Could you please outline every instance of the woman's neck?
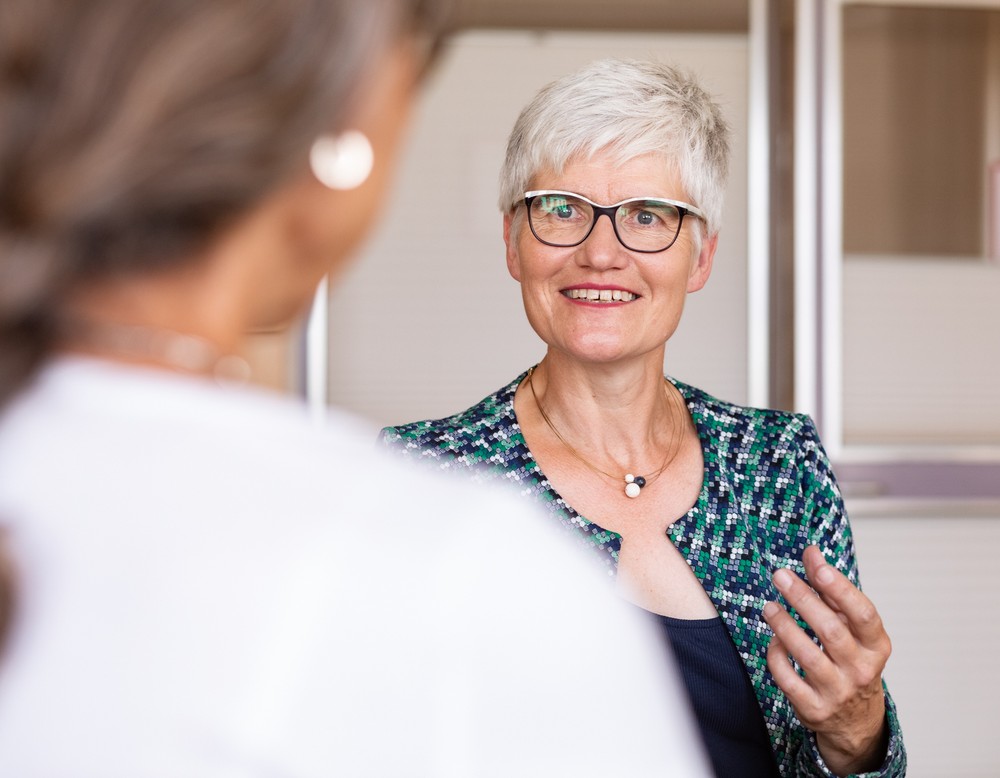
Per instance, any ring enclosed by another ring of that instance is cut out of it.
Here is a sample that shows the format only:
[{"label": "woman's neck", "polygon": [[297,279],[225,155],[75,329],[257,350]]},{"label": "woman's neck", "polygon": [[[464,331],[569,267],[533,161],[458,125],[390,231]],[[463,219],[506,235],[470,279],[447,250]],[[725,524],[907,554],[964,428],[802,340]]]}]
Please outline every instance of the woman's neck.
[{"label": "woman's neck", "polygon": [[225,352],[212,342],[196,335],[160,327],[89,320],[62,318],[57,323],[57,335],[63,351],[116,362],[156,368],[173,372],[208,376],[220,380],[243,382],[251,377],[250,365],[245,358],[233,352]]},{"label": "woman's neck", "polygon": [[234,309],[232,293],[221,292],[209,276],[205,265],[196,266],[162,275],[147,275],[106,281],[78,289],[62,307],[57,317],[61,350],[110,360],[185,373],[205,374],[246,379],[247,363],[241,358],[245,334],[238,323],[243,320]]},{"label": "woman's neck", "polygon": [[662,453],[674,444],[680,431],[689,421],[682,402],[678,404],[675,389],[663,380],[661,353],[627,363],[603,364],[587,364],[565,358],[550,352],[533,372],[532,383],[538,403],[548,420],[569,445],[598,459],[652,470]]}]

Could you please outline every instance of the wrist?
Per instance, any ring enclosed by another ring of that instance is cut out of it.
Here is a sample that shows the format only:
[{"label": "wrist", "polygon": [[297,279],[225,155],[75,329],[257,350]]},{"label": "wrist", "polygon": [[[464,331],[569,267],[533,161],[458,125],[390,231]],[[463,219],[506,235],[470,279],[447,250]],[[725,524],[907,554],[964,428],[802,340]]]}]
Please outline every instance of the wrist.
[{"label": "wrist", "polygon": [[836,775],[841,777],[861,773],[876,771],[882,766],[888,751],[889,737],[889,724],[884,712],[877,725],[865,731],[835,735],[816,733],[816,741],[821,755],[828,768]]}]

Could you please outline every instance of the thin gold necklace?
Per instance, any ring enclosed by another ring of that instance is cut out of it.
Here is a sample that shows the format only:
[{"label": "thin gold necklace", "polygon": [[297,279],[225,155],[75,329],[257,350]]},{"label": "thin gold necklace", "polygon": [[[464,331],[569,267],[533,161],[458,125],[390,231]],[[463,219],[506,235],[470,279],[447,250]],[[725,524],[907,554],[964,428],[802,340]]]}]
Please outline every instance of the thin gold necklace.
[{"label": "thin gold necklace", "polygon": [[[659,468],[648,476],[638,476],[628,472],[624,476],[624,494],[630,498],[637,498],[641,493],[642,488],[653,482],[667,467],[673,461],[679,447],[675,446],[677,429],[677,424],[673,423],[671,427],[671,435],[670,444]],[[546,413],[536,393],[533,383],[532,378],[536,365],[530,368],[526,377],[526,381],[530,390],[535,403],[543,419],[558,439],[572,455],[590,469],[618,483],[622,482],[622,478],[606,472],[590,462],[565,440]],[[672,404],[677,403],[671,396],[665,379],[664,390],[668,397],[668,401]]]}]

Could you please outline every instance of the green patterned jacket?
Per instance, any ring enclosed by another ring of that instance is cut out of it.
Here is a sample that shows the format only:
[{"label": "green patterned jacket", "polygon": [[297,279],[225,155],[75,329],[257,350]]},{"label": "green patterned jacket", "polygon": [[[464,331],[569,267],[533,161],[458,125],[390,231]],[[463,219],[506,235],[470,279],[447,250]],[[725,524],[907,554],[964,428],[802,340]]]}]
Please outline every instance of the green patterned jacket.
[{"label": "green patterned jacket", "polygon": [[[761,615],[766,601],[780,598],[770,579],[773,570],[787,566],[804,575],[800,556],[808,544],[817,544],[828,560],[857,585],[859,579],[851,530],[831,467],[810,417],[785,412],[747,408],[722,402],[693,387],[671,379],[683,395],[702,442],[705,473],[703,487],[694,507],[670,526],[667,534],[691,566],[726,624],[752,681],[782,776],[831,776],[818,751],[814,735],[799,722],[789,702],[775,684],[767,667],[766,649],[772,633]],[[507,481],[524,496],[538,500],[572,537],[602,559],[610,576],[614,576],[622,537],[593,524],[573,510],[552,487],[528,450],[513,410],[513,397],[522,376],[466,411],[444,419],[415,422],[382,430],[382,442],[406,456],[428,460],[442,469],[464,471],[475,479]],[[895,706],[886,688],[886,705],[891,734],[887,757],[879,771],[863,775],[893,778],[906,775],[906,756]]]}]

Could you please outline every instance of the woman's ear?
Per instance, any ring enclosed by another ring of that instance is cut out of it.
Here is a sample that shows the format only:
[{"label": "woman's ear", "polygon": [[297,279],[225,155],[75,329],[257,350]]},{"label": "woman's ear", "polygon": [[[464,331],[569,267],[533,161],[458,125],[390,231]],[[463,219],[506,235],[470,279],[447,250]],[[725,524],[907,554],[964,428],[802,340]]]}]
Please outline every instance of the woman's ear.
[{"label": "woman's ear", "polygon": [[704,239],[698,256],[692,266],[687,287],[687,292],[695,292],[703,288],[707,282],[711,273],[718,241],[718,233]]},{"label": "woman's ear", "polygon": [[516,226],[514,213],[509,212],[504,214],[503,221],[503,237],[506,247],[506,259],[508,270],[513,279],[520,283],[521,279],[520,262],[517,244]]}]

